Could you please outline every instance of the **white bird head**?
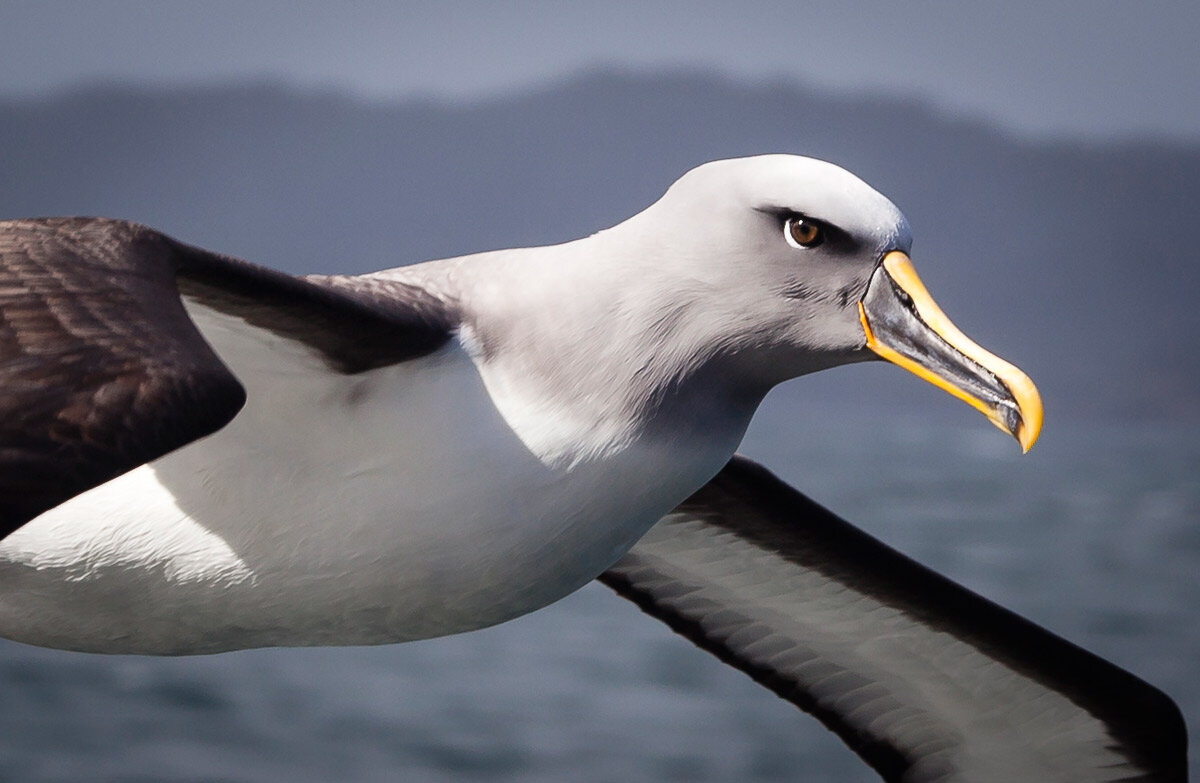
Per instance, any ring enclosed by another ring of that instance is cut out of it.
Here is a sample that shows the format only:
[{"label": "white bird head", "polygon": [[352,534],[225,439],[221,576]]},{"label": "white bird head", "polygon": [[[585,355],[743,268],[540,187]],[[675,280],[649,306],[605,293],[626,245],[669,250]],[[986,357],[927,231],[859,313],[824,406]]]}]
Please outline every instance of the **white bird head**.
[{"label": "white bird head", "polygon": [[[681,177],[660,200],[612,232],[637,244],[637,273],[655,281],[648,289],[664,303],[663,320],[673,320],[676,344],[685,344],[696,358],[692,366],[720,367],[764,388],[789,378],[840,364],[881,357],[894,362],[973,405],[1029,449],[1041,429],[1042,407],[1035,387],[1025,374],[976,345],[953,326],[929,296],[910,263],[911,230],[898,207],[857,177],[833,164],[800,156],[768,155],[706,163]],[[671,316],[669,308],[687,310],[687,317]],[[690,332],[688,340],[680,341],[678,332]],[[665,288],[675,289],[671,296],[660,296]]]}]

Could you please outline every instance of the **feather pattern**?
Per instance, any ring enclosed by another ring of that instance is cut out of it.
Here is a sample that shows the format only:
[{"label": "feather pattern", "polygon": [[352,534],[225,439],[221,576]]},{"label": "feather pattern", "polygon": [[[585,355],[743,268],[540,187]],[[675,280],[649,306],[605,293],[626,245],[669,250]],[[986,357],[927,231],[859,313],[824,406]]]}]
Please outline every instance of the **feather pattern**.
[{"label": "feather pattern", "polygon": [[0,539],[48,508],[225,426],[245,403],[245,391],[193,326],[181,302],[181,291],[211,307],[306,344],[330,366],[342,372],[356,372],[425,355],[449,340],[455,319],[453,308],[416,287],[397,282],[356,282],[349,278],[301,279],[179,243],[143,226],[115,220],[68,218],[0,222],[0,445]]},{"label": "feather pattern", "polygon": [[820,719],[888,780],[921,781],[1184,781],[1187,737],[1179,710],[1169,698],[1145,682],[925,568],[836,517],[745,458],[735,457],[720,474],[654,527],[601,581],[693,641]]}]

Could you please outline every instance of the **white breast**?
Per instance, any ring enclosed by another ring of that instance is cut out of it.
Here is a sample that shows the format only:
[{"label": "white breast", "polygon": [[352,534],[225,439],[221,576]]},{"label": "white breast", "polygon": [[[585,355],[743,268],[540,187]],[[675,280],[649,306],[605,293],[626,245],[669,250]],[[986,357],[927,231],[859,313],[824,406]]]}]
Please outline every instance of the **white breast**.
[{"label": "white breast", "polygon": [[0,635],[40,645],[108,652],[189,653],[268,645],[384,643],[456,632],[500,622],[551,602],[589,581],[624,552],[655,520],[720,466],[723,457],[715,454],[697,469],[662,475],[663,454],[634,442],[616,454],[566,467],[538,457],[493,401],[481,370],[458,342],[427,358],[353,376],[330,373],[306,348],[191,304],[188,311],[248,391],[248,404],[232,423],[215,434],[70,500],[35,519],[0,543]]}]

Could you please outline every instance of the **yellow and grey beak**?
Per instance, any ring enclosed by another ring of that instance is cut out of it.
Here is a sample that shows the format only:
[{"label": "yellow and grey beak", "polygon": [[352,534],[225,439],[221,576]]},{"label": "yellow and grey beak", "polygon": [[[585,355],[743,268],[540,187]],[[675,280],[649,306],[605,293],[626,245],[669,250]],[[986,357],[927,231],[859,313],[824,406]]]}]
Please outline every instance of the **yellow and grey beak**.
[{"label": "yellow and grey beak", "polygon": [[933,300],[917,275],[909,257],[904,252],[894,251],[887,254],[873,275],[859,307],[861,322],[866,335],[867,347],[882,357],[908,370],[959,398],[981,411],[998,427],[1014,436],[1027,453],[1039,436],[1043,418],[1043,409],[1039,393],[1029,377],[1014,366],[985,350],[967,337],[949,320]]}]

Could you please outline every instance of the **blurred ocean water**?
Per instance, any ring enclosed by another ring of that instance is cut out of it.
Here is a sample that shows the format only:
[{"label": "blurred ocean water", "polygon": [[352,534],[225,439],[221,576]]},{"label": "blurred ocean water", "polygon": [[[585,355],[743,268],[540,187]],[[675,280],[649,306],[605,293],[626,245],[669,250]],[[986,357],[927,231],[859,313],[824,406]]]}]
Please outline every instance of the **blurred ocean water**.
[{"label": "blurred ocean water", "polygon": [[[815,721],[682,640],[596,584],[552,607],[495,629],[440,640],[379,648],[267,650],[178,659],[72,654],[0,641],[0,781],[767,781],[870,781],[876,777]],[[743,450],[830,508],[915,558],[1140,675],[1173,696],[1193,725],[1200,712],[1200,429],[1143,425],[1099,430],[1057,425],[1029,456],[970,416],[953,425],[897,420],[885,427],[841,421],[793,426],[768,409],[748,437]]]}]

